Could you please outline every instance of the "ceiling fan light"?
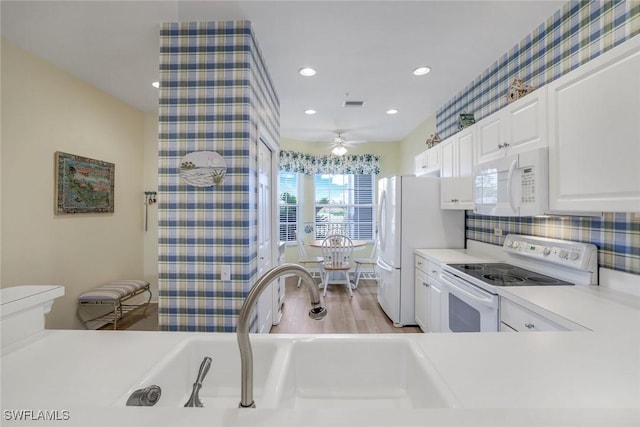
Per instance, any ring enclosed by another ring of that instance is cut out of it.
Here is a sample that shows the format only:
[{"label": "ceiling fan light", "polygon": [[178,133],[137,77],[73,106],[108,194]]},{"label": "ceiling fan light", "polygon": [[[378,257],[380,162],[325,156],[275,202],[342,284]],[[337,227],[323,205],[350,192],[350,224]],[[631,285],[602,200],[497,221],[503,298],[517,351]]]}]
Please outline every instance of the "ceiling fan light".
[{"label": "ceiling fan light", "polygon": [[298,70],[299,74],[305,77],[310,77],[315,75],[316,74],[316,70],[310,67],[303,67]]},{"label": "ceiling fan light", "polygon": [[341,145],[338,145],[333,148],[331,152],[335,155],[338,156],[342,156],[347,153],[347,148]]},{"label": "ceiling fan light", "polygon": [[420,76],[428,74],[431,70],[430,67],[426,66],[422,66],[418,67],[413,70],[413,74],[417,76]]}]

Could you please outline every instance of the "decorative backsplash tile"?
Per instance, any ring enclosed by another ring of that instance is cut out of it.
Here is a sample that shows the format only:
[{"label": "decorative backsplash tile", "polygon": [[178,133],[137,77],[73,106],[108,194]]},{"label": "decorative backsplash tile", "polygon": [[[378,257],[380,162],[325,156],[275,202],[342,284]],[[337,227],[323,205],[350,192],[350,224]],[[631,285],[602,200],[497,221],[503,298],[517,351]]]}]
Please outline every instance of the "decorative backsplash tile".
[{"label": "decorative backsplash tile", "polygon": [[[596,245],[598,249],[598,262],[601,267],[624,271],[640,275],[640,221],[633,221],[632,214],[620,213],[605,213],[602,218],[596,217],[555,216],[543,217],[528,217],[518,218],[481,216],[467,210],[466,221],[466,238],[498,245],[502,245],[507,234],[518,234],[531,235],[590,243]],[[502,236],[495,236],[493,231],[497,228],[502,229]]]},{"label": "decorative backsplash tile", "polygon": [[[159,105],[158,225],[159,241],[159,326],[160,330],[235,332],[237,314],[255,278],[257,270],[257,241],[256,192],[258,127],[275,142],[279,139],[278,100],[262,59],[249,21],[234,22],[192,22],[163,24],[161,28],[160,60],[161,82]],[[201,187],[191,185],[181,177],[180,168],[186,154],[197,151],[210,151],[220,154],[226,163],[226,175],[221,182],[211,186]],[[231,266],[231,280],[222,282],[220,274],[222,264]]]}]

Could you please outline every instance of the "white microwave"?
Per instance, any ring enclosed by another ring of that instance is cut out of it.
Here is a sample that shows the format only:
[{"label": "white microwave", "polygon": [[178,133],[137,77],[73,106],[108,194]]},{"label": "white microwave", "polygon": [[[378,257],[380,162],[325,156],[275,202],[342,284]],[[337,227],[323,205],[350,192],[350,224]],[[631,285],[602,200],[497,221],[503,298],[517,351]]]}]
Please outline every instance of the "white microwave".
[{"label": "white microwave", "polygon": [[548,153],[547,148],[540,148],[477,164],[474,169],[474,212],[482,215],[499,216],[531,216],[545,214],[548,210]]}]

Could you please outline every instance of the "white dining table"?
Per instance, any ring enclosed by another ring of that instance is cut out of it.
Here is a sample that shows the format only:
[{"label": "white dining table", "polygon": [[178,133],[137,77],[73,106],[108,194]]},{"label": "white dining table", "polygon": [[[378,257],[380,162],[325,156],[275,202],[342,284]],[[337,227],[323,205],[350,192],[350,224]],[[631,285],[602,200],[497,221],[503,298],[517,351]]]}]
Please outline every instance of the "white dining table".
[{"label": "white dining table", "polygon": [[[320,240],[316,240],[310,241],[306,243],[308,246],[318,248],[322,248],[322,246],[324,239]],[[363,240],[352,240],[353,246],[355,248],[359,248],[367,245],[368,243],[367,241]]]}]

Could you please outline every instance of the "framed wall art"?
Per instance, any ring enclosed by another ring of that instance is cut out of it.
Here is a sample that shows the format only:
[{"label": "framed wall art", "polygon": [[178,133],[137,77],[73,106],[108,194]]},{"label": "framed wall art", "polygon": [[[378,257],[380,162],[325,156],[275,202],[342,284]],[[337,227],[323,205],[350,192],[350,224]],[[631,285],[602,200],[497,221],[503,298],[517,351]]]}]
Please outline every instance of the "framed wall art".
[{"label": "framed wall art", "polygon": [[114,186],[115,164],[61,152],[55,152],[56,174],[56,214],[89,213],[114,213]]}]

